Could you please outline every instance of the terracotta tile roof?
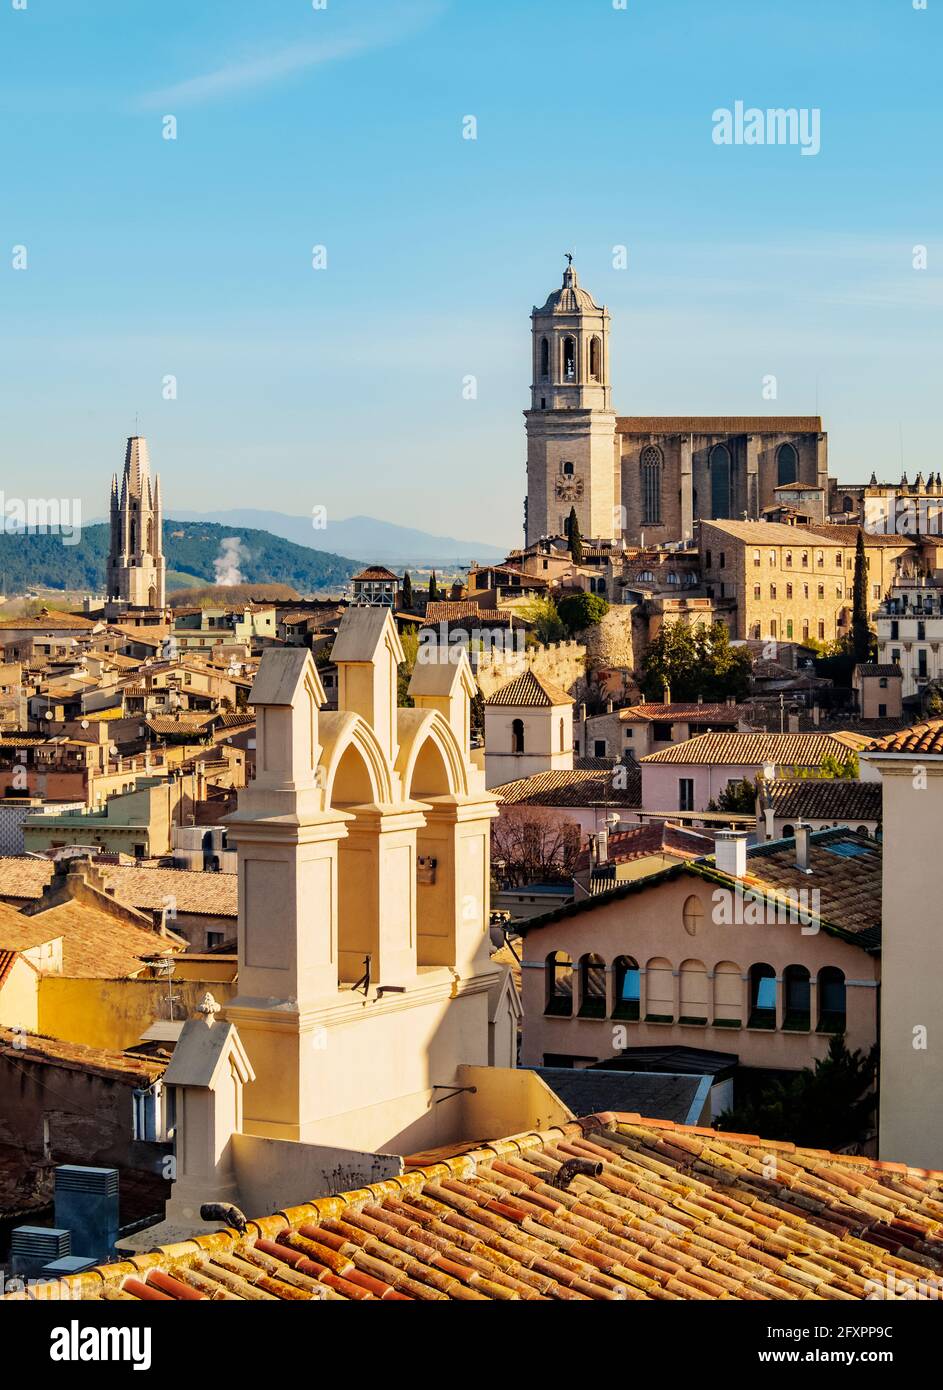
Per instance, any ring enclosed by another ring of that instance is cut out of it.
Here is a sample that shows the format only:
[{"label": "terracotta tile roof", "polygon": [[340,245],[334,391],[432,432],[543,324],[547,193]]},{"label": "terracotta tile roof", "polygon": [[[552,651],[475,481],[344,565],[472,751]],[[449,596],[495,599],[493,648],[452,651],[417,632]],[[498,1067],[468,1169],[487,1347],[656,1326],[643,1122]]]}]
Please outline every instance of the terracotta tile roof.
[{"label": "terracotta tile roof", "polygon": [[356,574],[352,577],[352,581],[398,581],[398,576],[383,566],[368,566]]},{"label": "terracotta tile roof", "polygon": [[859,663],[855,668],[855,674],[865,677],[891,677],[898,678],[902,677],[901,667],[896,663]]},{"label": "terracotta tile roof", "polygon": [[549,807],[580,807],[599,804],[616,806],[637,807],[641,804],[641,775],[639,767],[637,763],[623,765],[627,768],[625,788],[615,786],[613,773],[618,764],[612,764],[604,771],[561,770],[544,772],[494,788],[494,793],[505,805],[524,804]]},{"label": "terracotta tile roof", "polygon": [[[608,862],[616,864],[647,857],[654,854],[664,854],[673,858],[687,859],[710,855],[714,852],[714,838],[664,821],[654,821],[634,828],[609,834],[608,839]],[[588,847],[580,852],[574,867],[576,873],[590,868],[590,856]]]},{"label": "terracotta tile roof", "polygon": [[641,760],[642,764],[671,764],[759,766],[768,761],[783,766],[819,767],[827,756],[833,756],[844,762],[848,755],[848,746],[834,735],[822,733],[794,733],[780,734],[721,732],[698,735],[694,738],[647,755]]},{"label": "terracotta tile roof", "polygon": [[177,715],[157,715],[149,717],[144,721],[147,727],[155,734],[162,735],[201,731],[217,717],[213,713],[198,712],[196,713],[181,713]]},{"label": "terracotta tile roof", "polygon": [[126,1081],[136,1086],[146,1086],[161,1076],[166,1068],[166,1062],[113,1050],[95,1048],[38,1034],[33,1034],[0,1027],[0,1054],[12,1057],[16,1060],[45,1063]]},{"label": "terracotta tile roof", "polygon": [[89,631],[95,627],[96,623],[79,615],[55,610],[50,610],[39,615],[28,617],[0,617],[0,631],[13,630],[33,631],[43,633],[54,630],[70,630]]},{"label": "terracotta tile roof", "polygon": [[822,433],[822,417],[777,417],[773,416],[735,417],[709,417],[616,417],[616,433],[628,434],[705,433],[709,434],[776,433]]},{"label": "terracotta tile roof", "polygon": [[[769,544],[800,548],[833,543],[832,538],[813,533],[812,526],[802,527],[772,522],[743,521],[712,519],[702,521],[702,537],[705,528],[709,527],[744,543],[760,546]],[[852,531],[850,541],[842,538],[840,543],[854,545],[856,532]]]},{"label": "terracotta tile roof", "polygon": [[878,752],[899,753],[943,754],[943,719],[932,719],[897,731],[870,743],[870,751]]},{"label": "terracotta tile roof", "polygon": [[749,849],[745,887],[758,883],[778,892],[797,894],[814,891],[818,894],[817,905],[811,915],[842,934],[849,936],[866,949],[874,949],[880,946],[882,907],[882,847],[880,843],[844,829],[813,832],[809,839],[809,875],[797,867],[794,837],[769,842]]},{"label": "terracotta tile roof", "polygon": [[[828,541],[850,547],[855,547],[857,543],[858,526],[838,523],[809,523],[805,528]],[[906,547],[914,544],[914,536],[885,534],[864,530],[865,547],[886,546]]]},{"label": "terracotta tile roof", "polygon": [[729,705],[725,703],[674,703],[670,704],[656,703],[644,703],[617,710],[619,720],[625,722],[709,722],[735,724],[743,717],[744,711],[741,705]]},{"label": "terracotta tile roof", "polygon": [[[95,867],[101,874],[105,885],[119,901],[140,911],[153,912],[165,906],[168,897],[174,897],[178,912],[237,918],[238,913],[237,896],[237,875],[230,873],[207,873],[182,869],[97,863]],[[51,860],[0,856],[0,899],[12,898],[24,901],[38,900],[52,877],[54,868]]]},{"label": "terracotta tile roof", "polygon": [[817,484],[798,482],[793,482],[785,484],[776,484],[774,491],[805,492],[810,491],[823,492],[826,490]]},{"label": "terracotta tile roof", "polygon": [[133,977],[145,970],[144,958],[177,953],[181,948],[165,937],[104,911],[76,901],[68,901],[29,916],[6,904],[0,904],[0,949],[25,951],[57,938],[62,937],[63,975],[70,977],[112,979]]},{"label": "terracotta tile roof", "polygon": [[[480,607],[471,600],[455,600],[453,601],[435,601],[427,605],[424,617],[421,621],[423,626],[443,621],[448,622],[456,622],[471,618],[478,622],[493,625],[509,625],[512,620],[512,610]],[[521,623],[520,618],[516,620]]]},{"label": "terracotta tile roof", "polygon": [[582,915],[687,875],[732,890],[739,886],[748,897],[783,911],[790,925],[800,914],[804,926],[815,924],[821,930],[840,937],[873,954],[879,950],[881,930],[881,844],[846,829],[826,829],[810,834],[810,876],[796,867],[795,838],[783,839],[752,847],[747,853],[747,872],[741,881],[717,869],[712,860],[683,860],[635,879],[616,880],[613,885],[597,888],[591,895],[514,924],[522,937],[567,918]]},{"label": "terracotta tile roof", "polygon": [[0,949],[0,988],[1,990],[15,963],[18,958],[18,951],[12,950]]},{"label": "terracotta tile roof", "polygon": [[548,707],[574,704],[574,700],[563,688],[548,680],[538,676],[532,670],[528,670],[493,693],[484,703],[490,707]]},{"label": "terracotta tile roof", "polygon": [[11,898],[27,900],[40,898],[54,871],[53,863],[49,860],[15,856],[1,856],[0,861],[0,899]]},{"label": "terracotta tile roof", "polygon": [[550,1129],[499,1140],[350,1193],[326,1197],[251,1222],[244,1236],[226,1229],[6,1297],[96,1299],[103,1297],[311,1301],[324,1299],[405,1301],[860,1300],[895,1281],[912,1280],[915,1287],[943,1271],[943,1174],[627,1114],[604,1113]]},{"label": "terracotta tile roof", "polygon": [[795,821],[825,819],[844,824],[854,824],[864,821],[880,821],[882,814],[882,784],[878,782],[863,782],[854,780],[821,778],[823,779],[776,779],[765,784],[765,794],[776,817]]},{"label": "terracotta tile roof", "polygon": [[[102,868],[106,886],[114,891],[116,898],[139,910],[156,911],[165,906],[168,898],[174,898],[177,912],[238,918],[237,890],[238,875],[234,873],[207,873],[182,869],[116,866]],[[0,886],[3,882],[2,864],[0,860]]]}]

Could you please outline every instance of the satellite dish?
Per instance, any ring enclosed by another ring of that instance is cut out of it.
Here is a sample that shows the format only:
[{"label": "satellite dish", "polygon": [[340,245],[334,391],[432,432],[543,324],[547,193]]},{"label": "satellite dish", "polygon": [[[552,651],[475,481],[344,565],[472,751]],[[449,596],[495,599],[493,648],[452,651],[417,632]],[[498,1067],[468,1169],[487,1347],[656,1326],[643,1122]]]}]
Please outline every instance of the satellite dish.
[{"label": "satellite dish", "polygon": [[81,727],[83,730],[88,729],[89,725],[89,720],[84,718],[81,722]]}]

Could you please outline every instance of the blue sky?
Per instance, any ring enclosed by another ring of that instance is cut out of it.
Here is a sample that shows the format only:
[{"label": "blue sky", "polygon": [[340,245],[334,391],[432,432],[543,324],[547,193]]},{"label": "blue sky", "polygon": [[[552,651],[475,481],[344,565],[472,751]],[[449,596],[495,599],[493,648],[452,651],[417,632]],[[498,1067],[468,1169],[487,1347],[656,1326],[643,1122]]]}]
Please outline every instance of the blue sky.
[{"label": "blue sky", "polygon": [[[529,377],[529,312],[558,282],[570,248],[583,283],[612,310],[613,400],[619,413],[822,413],[829,433],[831,470],[844,478],[940,468],[941,199],[943,0],[788,0],[582,0],[331,0],[319,11],[307,0],[26,0],[0,0],[0,412],[0,488],[13,495],[82,496],[86,516],[99,515],[137,413],[164,481],[167,509],[258,505],[303,515],[319,504],[338,517],[360,512],[465,538],[511,543],[520,537]],[[717,147],[711,113],[736,103],[821,109],[822,151],[809,159],[793,147]],[[27,246],[28,270],[11,269],[12,247]],[[311,246],[327,246],[327,269],[311,269]],[[462,140],[463,116],[477,117],[478,140]],[[763,401],[762,378],[777,377],[778,400]],[[928,269],[913,269],[913,246],[928,246]],[[612,268],[615,245],[628,246],[628,269]],[[465,376],[478,378],[478,399],[462,399]],[[165,376],[177,377],[177,400],[161,398]],[[177,140],[162,138],[164,116],[176,116]]]}]

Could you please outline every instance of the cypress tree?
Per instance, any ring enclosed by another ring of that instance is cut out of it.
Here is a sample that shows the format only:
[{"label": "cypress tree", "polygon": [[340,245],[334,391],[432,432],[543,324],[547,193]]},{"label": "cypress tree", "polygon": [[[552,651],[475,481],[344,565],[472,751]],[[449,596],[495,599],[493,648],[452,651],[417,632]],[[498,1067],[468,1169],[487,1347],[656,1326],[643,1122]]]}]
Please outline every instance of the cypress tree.
[{"label": "cypress tree", "polygon": [[869,659],[871,643],[871,635],[868,619],[867,586],[867,568],[863,532],[859,527],[857,536],[854,575],[852,625],[852,644],[855,663],[866,663]]}]

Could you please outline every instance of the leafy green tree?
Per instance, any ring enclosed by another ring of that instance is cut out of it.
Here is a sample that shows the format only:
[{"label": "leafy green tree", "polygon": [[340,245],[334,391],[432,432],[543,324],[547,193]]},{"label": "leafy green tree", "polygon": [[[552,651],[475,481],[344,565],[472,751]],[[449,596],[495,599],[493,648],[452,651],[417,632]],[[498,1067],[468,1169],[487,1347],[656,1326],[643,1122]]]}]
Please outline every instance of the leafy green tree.
[{"label": "leafy green tree", "polygon": [[862,1141],[869,1131],[876,1104],[876,1096],[873,1087],[877,1069],[877,1048],[873,1047],[867,1054],[849,1052],[841,1035],[830,1038],[828,1055],[787,1082],[775,1082],[720,1116],[715,1124],[718,1129],[743,1133],[754,1133],[768,1140],[789,1140],[798,1146],[823,1148],[836,1151]]},{"label": "leafy green tree", "polygon": [[867,584],[867,565],[863,532],[859,527],[857,536],[854,573],[852,627],[852,637],[855,663],[866,663],[869,659],[871,648],[871,634],[868,619]]},{"label": "leafy green tree", "polygon": [[575,507],[572,507],[566,525],[566,532],[569,544],[569,551],[574,564],[579,565],[583,563],[583,547],[580,529]]},{"label": "leafy green tree", "polygon": [[410,625],[403,628],[400,638],[405,660],[397,667],[397,698],[399,706],[406,707],[413,707],[413,701],[408,692],[409,683],[418,657],[419,643],[419,627]]},{"label": "leafy green tree", "polygon": [[754,783],[748,778],[728,784],[716,799],[710,801],[708,807],[709,811],[745,814],[753,813],[755,809],[757,789]]},{"label": "leafy green tree", "polygon": [[555,602],[550,596],[539,596],[530,600],[518,610],[522,618],[532,625],[533,634],[538,643],[546,645],[564,639],[565,629]]},{"label": "leafy green tree", "polygon": [[572,635],[598,624],[609,610],[609,603],[601,596],[580,590],[568,595],[559,602],[558,607],[559,616],[568,635]]},{"label": "leafy green tree", "polygon": [[833,754],[827,754],[823,759],[821,764],[815,767],[794,766],[789,774],[790,778],[810,780],[858,780],[860,775],[860,767],[857,754],[852,749],[842,760]]},{"label": "leafy green tree", "polygon": [[405,571],[403,576],[402,587],[402,602],[404,610],[408,612],[412,609],[413,603],[413,591],[411,578],[409,572]]},{"label": "leafy green tree", "polygon": [[742,700],[750,690],[751,659],[747,647],[732,647],[727,627],[720,621],[708,627],[703,624],[691,625],[679,620],[664,625],[646,650],[642,665],[642,689],[648,699],[660,699],[666,686],[674,702],[694,702],[700,697],[707,701],[716,702],[732,698]]}]

